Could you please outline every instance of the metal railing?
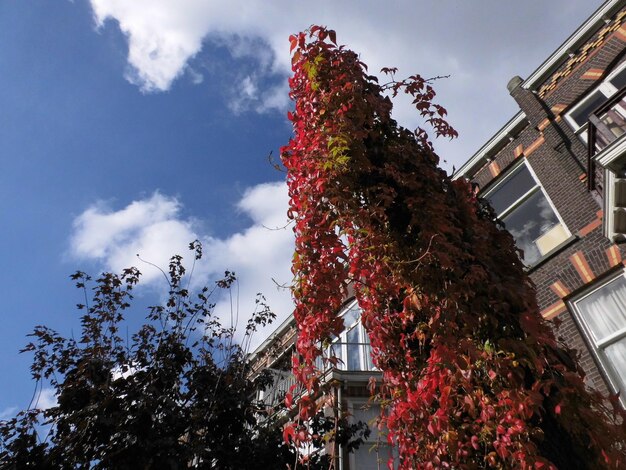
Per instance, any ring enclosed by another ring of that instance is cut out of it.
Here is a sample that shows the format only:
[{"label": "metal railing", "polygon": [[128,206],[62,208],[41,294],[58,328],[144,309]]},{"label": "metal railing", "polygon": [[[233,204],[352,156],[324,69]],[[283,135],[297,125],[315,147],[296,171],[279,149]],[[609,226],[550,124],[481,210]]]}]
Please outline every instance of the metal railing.
[{"label": "metal railing", "polygon": [[[357,372],[362,371],[376,371],[371,358],[371,347],[369,343],[355,342],[340,342],[338,341],[333,343],[324,351],[323,356],[316,361],[316,366],[325,373],[332,370]],[[286,394],[295,382],[295,378],[291,370],[284,370],[270,369],[274,377],[274,383],[264,391],[262,399],[266,406],[274,407],[284,400]],[[324,361],[324,359],[332,359],[329,361]]]},{"label": "metal railing", "polygon": [[278,370],[270,369],[270,371],[274,377],[274,382],[269,388],[264,391],[262,400],[266,406],[272,407],[272,408],[276,406],[284,400],[291,387],[295,382],[295,377],[291,371]]},{"label": "metal railing", "polygon": [[372,371],[377,370],[374,366],[371,357],[371,344],[362,342],[342,342],[338,341],[331,344],[325,353],[325,357],[334,357],[338,359],[335,368],[342,371]]}]

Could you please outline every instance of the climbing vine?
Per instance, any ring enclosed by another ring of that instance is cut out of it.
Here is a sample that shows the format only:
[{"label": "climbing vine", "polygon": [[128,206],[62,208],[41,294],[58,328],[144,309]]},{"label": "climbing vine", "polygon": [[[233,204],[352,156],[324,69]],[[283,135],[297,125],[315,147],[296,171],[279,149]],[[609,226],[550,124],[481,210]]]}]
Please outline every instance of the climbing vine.
[{"label": "climbing vine", "polygon": [[[301,424],[315,414],[321,383],[316,363],[325,345],[343,329],[342,319],[337,316],[351,282],[362,311],[362,321],[371,339],[373,359],[383,376],[379,399],[383,402],[389,442],[398,447],[400,469],[461,468],[512,468],[529,469],[624,468],[624,417],[615,397],[608,401],[586,389],[572,351],[559,344],[538,311],[533,287],[524,270],[511,236],[494,222],[496,216],[487,203],[477,198],[466,181],[453,181],[438,165],[438,158],[425,128],[411,131],[397,125],[391,116],[392,98],[405,92],[435,137],[453,138],[457,132],[445,121],[446,109],[434,103],[433,82],[416,75],[404,80],[395,80],[396,69],[382,69],[390,81],[381,85],[355,53],[337,44],[335,31],[315,26],[291,37],[293,75],[289,81],[296,110],[289,114],[295,135],[281,151],[288,174],[291,218],[295,221],[296,248],[293,261],[295,314],[299,332],[294,372],[305,392],[296,405]],[[286,427],[285,437],[299,444],[310,438],[304,425]]]}]

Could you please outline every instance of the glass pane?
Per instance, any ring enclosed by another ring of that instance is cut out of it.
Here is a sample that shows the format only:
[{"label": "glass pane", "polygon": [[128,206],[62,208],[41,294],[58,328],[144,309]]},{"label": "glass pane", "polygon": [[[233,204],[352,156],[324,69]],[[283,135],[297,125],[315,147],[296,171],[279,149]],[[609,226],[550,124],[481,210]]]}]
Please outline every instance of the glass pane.
[{"label": "glass pane", "polygon": [[395,462],[393,468],[397,468],[397,460],[394,455],[393,450],[388,444],[382,443],[373,445],[370,443],[364,443],[354,452],[355,468],[361,470],[371,470],[388,469],[388,460],[394,456]]},{"label": "glass pane", "polygon": [[589,328],[596,342],[601,341],[608,336],[626,328],[626,278],[620,276],[581,300],[575,304],[580,312],[582,318]]},{"label": "glass pane", "polygon": [[603,103],[608,99],[605,96],[600,90],[597,90],[591,94],[583,100],[582,104],[570,113],[570,117],[574,120],[579,127],[583,126],[588,120],[589,115]]},{"label": "glass pane", "polygon": [[347,356],[348,370],[362,370],[361,361],[361,356],[362,348],[359,342],[359,329],[357,325],[347,332]]},{"label": "glass pane", "polygon": [[617,90],[619,90],[625,86],[626,86],[626,67],[619,72],[619,73],[609,80],[611,84],[613,84]]},{"label": "glass pane", "polygon": [[368,439],[371,442],[375,442],[379,440],[386,441],[385,433],[381,434],[378,428],[378,421],[381,411],[379,405],[363,404],[356,404],[355,402],[352,412],[351,420],[354,422],[360,421],[366,423],[370,429],[370,435]]},{"label": "glass pane", "polygon": [[620,341],[612,344],[604,349],[606,355],[612,366],[613,370],[611,375],[617,388],[622,392],[622,398],[626,390],[626,337]]},{"label": "glass pane", "polygon": [[360,313],[361,311],[357,304],[354,304],[351,308],[346,311],[343,317],[345,328],[348,328],[354,324],[360,317]]},{"label": "glass pane", "polygon": [[626,102],[624,98],[606,112],[601,114],[598,118],[608,127],[609,135],[605,138],[606,142],[605,144],[603,141],[601,132],[597,132],[597,139],[600,146],[604,143],[604,147],[608,143],[623,135],[626,128]]},{"label": "glass pane", "polygon": [[500,214],[519,199],[532,188],[537,185],[526,165],[522,165],[513,171],[497,189],[486,196],[495,210],[497,214]]},{"label": "glass pane", "polygon": [[[517,247],[524,251],[523,260],[527,265],[531,265],[542,256],[536,243],[542,240],[541,237],[548,232],[559,223],[558,219],[541,190],[538,190],[517,207],[508,215],[503,220],[506,229],[511,233],[515,240]],[[561,233],[565,234],[565,230]]]},{"label": "glass pane", "polygon": [[372,358],[371,346],[368,343],[364,348],[366,370],[370,370],[368,371],[374,370],[374,366]]},{"label": "glass pane", "polygon": [[559,223],[543,234],[534,241],[542,257],[558,246],[564,241],[568,238],[568,234],[564,226]]}]

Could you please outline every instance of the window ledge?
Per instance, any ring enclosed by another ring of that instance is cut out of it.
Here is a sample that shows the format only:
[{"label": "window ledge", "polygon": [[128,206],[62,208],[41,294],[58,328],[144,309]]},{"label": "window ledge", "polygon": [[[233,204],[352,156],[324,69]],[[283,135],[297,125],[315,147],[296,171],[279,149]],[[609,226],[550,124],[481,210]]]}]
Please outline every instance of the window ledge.
[{"label": "window ledge", "polygon": [[550,251],[543,256],[533,264],[527,267],[527,273],[531,273],[537,269],[549,260],[574,243],[580,239],[580,237],[576,235],[572,235],[566,239]]},{"label": "window ledge", "polygon": [[343,381],[348,381],[351,383],[360,383],[358,382],[367,383],[373,377],[380,379],[382,375],[381,371],[377,370],[365,371],[343,371],[336,369],[331,369],[331,372],[327,378],[327,379]]}]

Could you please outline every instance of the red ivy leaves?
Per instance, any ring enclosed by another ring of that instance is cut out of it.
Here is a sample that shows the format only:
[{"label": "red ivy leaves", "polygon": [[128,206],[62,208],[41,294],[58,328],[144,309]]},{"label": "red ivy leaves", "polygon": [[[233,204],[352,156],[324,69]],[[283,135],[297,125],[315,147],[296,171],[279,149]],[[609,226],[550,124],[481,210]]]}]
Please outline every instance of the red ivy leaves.
[{"label": "red ivy leaves", "polygon": [[[293,75],[289,83],[296,110],[289,115],[295,135],[280,152],[288,173],[290,216],[295,220],[296,248],[293,265],[299,359],[294,361],[294,373],[308,394],[299,403],[300,418],[311,416],[316,407],[314,398],[320,391],[320,377],[315,365],[323,344],[344,328],[338,314],[349,282],[353,283],[372,346],[373,359],[383,373],[382,397],[389,406],[385,417],[390,439],[398,448],[401,468],[555,468],[555,463],[568,469],[568,462],[606,462],[607,468],[617,468],[624,460],[624,415],[619,411],[612,421],[604,415],[602,398],[586,391],[570,352],[560,347],[538,312],[533,288],[525,273],[510,235],[494,226],[493,215],[464,181],[452,181],[441,168],[426,130],[406,131],[391,118],[392,103],[384,94],[409,93],[417,110],[438,137],[456,137],[456,131],[445,121],[446,109],[432,102],[435,96],[432,81],[416,75],[397,82],[394,69],[382,69],[392,80],[381,86],[354,52],[337,45],[334,31],[315,25],[310,30],[290,37]],[[286,428],[286,437],[299,441],[307,438],[304,427]]]}]

